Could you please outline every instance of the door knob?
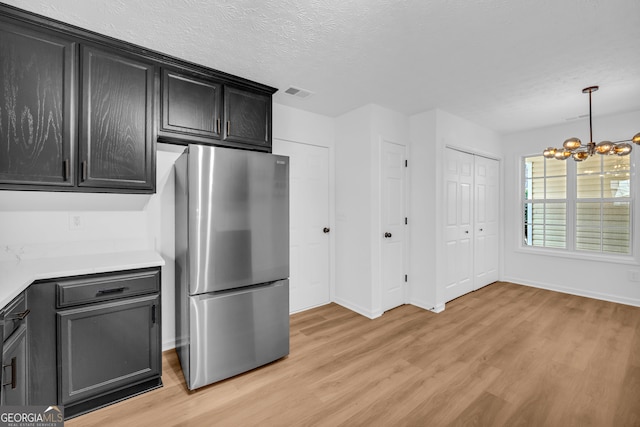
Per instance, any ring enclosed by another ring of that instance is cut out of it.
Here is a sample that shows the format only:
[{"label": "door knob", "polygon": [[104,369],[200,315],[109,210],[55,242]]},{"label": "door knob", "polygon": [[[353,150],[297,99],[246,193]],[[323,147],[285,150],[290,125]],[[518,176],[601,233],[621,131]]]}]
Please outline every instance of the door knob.
[{"label": "door knob", "polygon": [[388,232],[385,232],[384,235],[385,238],[391,238],[392,236],[392,234]]},{"label": "door knob", "polygon": [[325,234],[330,232],[330,228],[326,227],[325,228],[324,226],[323,231]]},{"label": "door knob", "polygon": [[465,234],[469,234],[469,231],[467,230],[465,230]]},{"label": "door knob", "polygon": [[479,231],[482,232],[483,230],[483,228],[480,228]]}]

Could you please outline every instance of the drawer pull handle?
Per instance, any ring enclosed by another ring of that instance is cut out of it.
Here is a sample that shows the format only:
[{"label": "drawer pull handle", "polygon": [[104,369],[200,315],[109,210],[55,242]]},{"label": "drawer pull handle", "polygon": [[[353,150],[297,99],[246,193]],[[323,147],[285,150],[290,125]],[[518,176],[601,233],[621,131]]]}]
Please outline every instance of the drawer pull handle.
[{"label": "drawer pull handle", "polygon": [[116,288],[100,290],[97,293],[97,295],[104,295],[111,294],[120,293],[126,290],[128,288],[126,287],[118,287],[120,288]]},{"label": "drawer pull handle", "polygon": [[7,320],[19,320],[21,321],[25,319],[30,313],[30,309],[26,309],[25,311],[13,314],[6,317],[4,318]]},{"label": "drawer pull handle", "polygon": [[3,383],[2,386],[6,386],[11,385],[11,389],[15,389],[17,385],[16,383],[17,373],[17,359],[18,358],[14,357],[11,359],[11,363],[7,365],[3,365],[3,369],[7,367],[11,367],[11,381],[6,383]]}]

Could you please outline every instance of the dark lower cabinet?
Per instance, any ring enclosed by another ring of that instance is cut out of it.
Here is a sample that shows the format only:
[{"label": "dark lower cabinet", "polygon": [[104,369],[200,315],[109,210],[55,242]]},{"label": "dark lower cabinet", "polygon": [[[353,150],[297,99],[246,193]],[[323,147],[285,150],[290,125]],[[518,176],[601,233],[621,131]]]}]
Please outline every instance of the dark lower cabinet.
[{"label": "dark lower cabinet", "polygon": [[28,393],[29,385],[27,381],[28,354],[27,337],[27,318],[30,312],[27,308],[26,293],[21,293],[6,306],[0,310],[0,320],[2,320],[2,327],[0,331],[0,343],[2,358],[2,368],[0,372],[0,405],[26,405],[28,401]]},{"label": "dark lower cabinet", "polygon": [[29,319],[27,380],[29,385],[27,399],[30,405],[64,405],[65,418],[73,417],[162,386],[161,375],[161,326],[160,267],[70,277],[35,283],[27,289],[27,301],[31,312]]},{"label": "dark lower cabinet", "polygon": [[27,405],[27,343],[26,339],[27,329],[26,325],[22,325],[14,333],[11,337],[4,342],[2,354],[2,392],[0,402],[1,405],[14,406],[22,406]]},{"label": "dark lower cabinet", "polygon": [[59,340],[58,350],[60,363],[59,402],[67,407],[71,404],[84,401],[116,390],[151,377],[160,376],[159,320],[159,295],[151,295],[137,298],[128,298],[121,301],[90,305],[58,312]]}]

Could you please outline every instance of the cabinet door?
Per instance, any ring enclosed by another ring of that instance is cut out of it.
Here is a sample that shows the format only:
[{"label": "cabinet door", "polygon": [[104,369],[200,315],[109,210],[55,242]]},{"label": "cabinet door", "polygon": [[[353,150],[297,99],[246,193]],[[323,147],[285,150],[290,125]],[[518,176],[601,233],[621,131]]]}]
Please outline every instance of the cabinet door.
[{"label": "cabinet door", "polygon": [[50,32],[33,30],[26,26],[19,26],[0,20],[0,106],[0,187],[8,188],[7,184],[29,184],[65,186],[73,186],[75,173],[73,148],[76,140],[74,102],[76,82],[76,44]]},{"label": "cabinet door", "polygon": [[117,189],[146,190],[153,190],[155,185],[154,146],[152,130],[153,110],[154,66],[139,59],[89,46],[83,46],[81,50],[82,66],[82,95],[80,153],[80,186]]},{"label": "cabinet door", "polygon": [[160,130],[163,135],[171,137],[170,132],[218,139],[220,137],[221,85],[214,82],[177,73],[170,70],[164,69],[162,75],[162,117]]},{"label": "cabinet door", "polygon": [[89,305],[75,309],[60,311],[57,313],[59,333],[58,359],[60,364],[58,403],[65,405],[93,397],[124,387],[160,374],[161,367],[160,354],[160,300],[158,294],[136,298],[124,299],[108,303]]},{"label": "cabinet door", "polygon": [[271,147],[271,96],[253,93],[231,87],[225,87],[224,92],[224,114],[225,118],[224,137],[225,141],[244,143],[262,147]]},{"label": "cabinet door", "polygon": [[23,406],[27,404],[26,361],[27,361],[26,338],[26,325],[23,325],[4,343],[2,361],[2,395],[1,404],[8,406]]}]

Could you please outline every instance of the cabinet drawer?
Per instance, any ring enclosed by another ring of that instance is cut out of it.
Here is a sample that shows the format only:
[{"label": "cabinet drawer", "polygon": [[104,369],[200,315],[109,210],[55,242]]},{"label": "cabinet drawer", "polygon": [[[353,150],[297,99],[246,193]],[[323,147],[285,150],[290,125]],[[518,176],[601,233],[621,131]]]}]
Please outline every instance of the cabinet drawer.
[{"label": "cabinet drawer", "polygon": [[57,281],[57,308],[117,299],[125,297],[158,292],[160,283],[160,269],[147,269],[134,272],[118,273],[109,273],[101,275],[95,275],[78,278],[61,280]]},{"label": "cabinet drawer", "polygon": [[3,336],[6,341],[15,330],[19,328],[21,324],[23,324],[29,312],[26,307],[26,301],[23,293],[16,297],[12,302],[8,304],[4,311],[4,319]]}]

